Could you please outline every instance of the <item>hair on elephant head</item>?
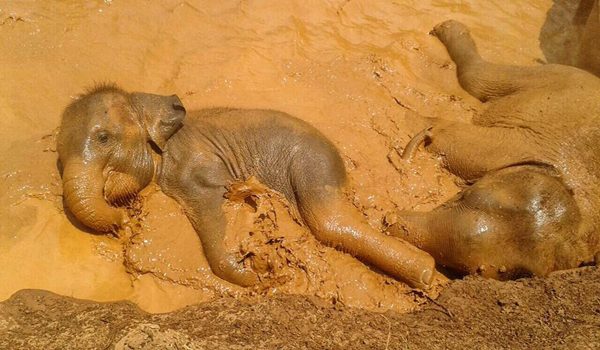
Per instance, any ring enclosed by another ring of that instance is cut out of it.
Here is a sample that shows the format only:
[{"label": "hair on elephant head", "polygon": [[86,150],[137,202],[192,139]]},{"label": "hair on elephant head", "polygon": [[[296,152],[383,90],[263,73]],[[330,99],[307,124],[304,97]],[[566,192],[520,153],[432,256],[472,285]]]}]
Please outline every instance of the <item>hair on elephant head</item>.
[{"label": "hair on elephant head", "polygon": [[62,167],[63,193],[66,205],[79,221],[90,228],[104,232],[112,231],[123,223],[126,217],[118,206],[127,203],[151,181],[154,173],[151,142],[160,148],[181,126],[186,111],[177,95],[165,96],[142,93],[128,93],[114,85],[102,84],[93,88],[68,106],[63,113],[57,141],[57,149]]}]

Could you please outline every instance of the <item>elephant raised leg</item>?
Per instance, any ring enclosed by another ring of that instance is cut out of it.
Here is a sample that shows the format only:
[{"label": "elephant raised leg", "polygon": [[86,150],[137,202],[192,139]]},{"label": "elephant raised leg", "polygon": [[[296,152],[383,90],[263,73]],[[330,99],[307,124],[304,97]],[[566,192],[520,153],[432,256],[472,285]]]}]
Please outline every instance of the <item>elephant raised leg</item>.
[{"label": "elephant raised leg", "polygon": [[495,64],[483,60],[479,53],[467,27],[463,24],[452,19],[436,26],[431,33],[437,37],[446,47],[450,56],[457,66],[457,76],[462,87],[472,95],[482,101],[486,101],[505,96],[524,90],[542,86],[548,83],[548,79],[560,79],[566,75],[570,74],[569,69],[558,65],[550,65],[534,67],[524,67]]},{"label": "elephant raised leg", "polygon": [[576,203],[566,187],[550,172],[535,166],[520,166],[507,168],[488,174],[447,202],[430,212],[399,212],[400,223],[390,228],[390,233],[408,241],[433,255],[440,264],[464,273],[479,273],[487,277],[506,279],[526,275],[544,275],[556,269],[577,266],[581,261],[573,261],[582,248],[575,239],[580,216]]}]

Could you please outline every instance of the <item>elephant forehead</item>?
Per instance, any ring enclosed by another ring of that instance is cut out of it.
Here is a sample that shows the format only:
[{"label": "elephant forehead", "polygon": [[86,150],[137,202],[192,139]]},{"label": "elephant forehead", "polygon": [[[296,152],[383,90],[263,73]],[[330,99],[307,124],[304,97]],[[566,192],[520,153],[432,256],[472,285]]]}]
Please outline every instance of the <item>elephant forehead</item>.
[{"label": "elephant forehead", "polygon": [[100,105],[92,106],[92,110],[91,113],[98,117],[97,122],[104,123],[116,128],[127,130],[127,126],[139,126],[140,122],[135,110],[127,97],[120,94],[108,94],[102,97],[102,102]]},{"label": "elephant forehead", "polygon": [[136,130],[139,123],[139,119],[132,106],[127,104],[114,104],[107,108],[106,115],[109,122],[121,126],[125,131],[130,129],[126,127],[131,127]]}]

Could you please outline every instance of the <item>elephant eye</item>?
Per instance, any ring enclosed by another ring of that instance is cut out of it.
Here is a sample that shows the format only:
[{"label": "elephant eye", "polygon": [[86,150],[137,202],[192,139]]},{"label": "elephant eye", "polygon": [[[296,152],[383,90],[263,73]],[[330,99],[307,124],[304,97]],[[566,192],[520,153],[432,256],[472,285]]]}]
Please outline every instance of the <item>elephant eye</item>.
[{"label": "elephant eye", "polygon": [[107,143],[110,137],[109,133],[105,131],[101,131],[97,133],[97,139],[99,142],[104,144]]}]

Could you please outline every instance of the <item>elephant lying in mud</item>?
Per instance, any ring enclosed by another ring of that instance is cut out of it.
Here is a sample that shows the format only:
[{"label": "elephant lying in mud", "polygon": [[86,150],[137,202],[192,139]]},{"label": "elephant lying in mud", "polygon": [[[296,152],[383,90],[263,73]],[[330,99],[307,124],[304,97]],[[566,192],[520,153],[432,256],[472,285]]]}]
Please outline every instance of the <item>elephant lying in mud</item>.
[{"label": "elephant lying in mud", "polygon": [[[264,184],[284,194],[304,222],[321,242],[348,252],[394,277],[405,281],[414,286],[423,288],[431,285],[435,272],[435,262],[430,255],[399,239],[374,231],[361,217],[360,213],[348,203],[343,194],[346,178],[344,164],[334,145],[312,126],[284,113],[268,110],[208,109],[188,113],[185,121],[186,111],[177,96],[162,96],[143,93],[128,93],[115,86],[106,85],[95,88],[67,107],[62,117],[57,147],[63,171],[64,202],[80,222],[98,231],[109,232],[126,223],[126,214],[117,206],[125,204],[152,180],[154,175],[162,190],[181,204],[199,236],[207,259],[214,273],[224,279],[242,286],[249,286],[257,282],[257,274],[240,264],[238,252],[227,251],[223,242],[226,223],[222,209],[226,187],[233,182],[254,176]],[[160,165],[155,166],[153,152],[160,154]]]},{"label": "elephant lying in mud", "polygon": [[464,273],[479,273],[485,276],[502,279],[526,275],[544,275],[554,270],[572,268],[592,261],[599,250],[600,192],[600,79],[589,73],[573,67],[551,64],[532,67],[521,67],[492,64],[481,58],[467,28],[459,22],[449,21],[437,25],[432,32],[446,47],[457,68],[458,79],[463,89],[487,104],[486,112],[473,118],[472,124],[425,118],[414,120],[425,130],[415,137],[425,141],[426,149],[442,156],[449,170],[472,184],[452,199],[430,212],[400,212],[400,223],[390,228],[391,233],[410,242],[432,254],[438,263]]}]

